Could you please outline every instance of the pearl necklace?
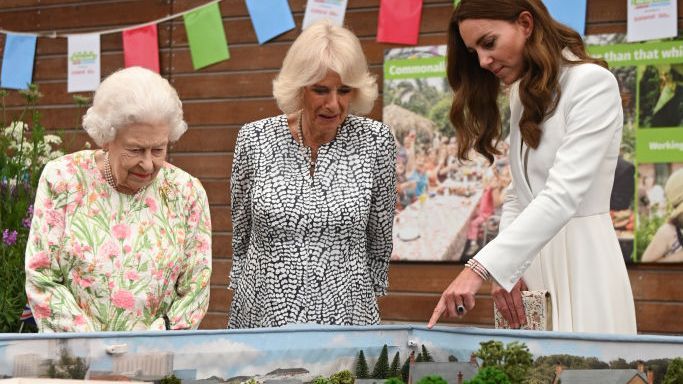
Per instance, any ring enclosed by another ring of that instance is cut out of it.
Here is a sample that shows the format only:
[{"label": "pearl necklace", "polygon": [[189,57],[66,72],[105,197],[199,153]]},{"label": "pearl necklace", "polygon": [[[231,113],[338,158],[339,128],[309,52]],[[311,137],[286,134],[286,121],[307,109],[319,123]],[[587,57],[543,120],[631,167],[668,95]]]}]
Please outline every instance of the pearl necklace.
[{"label": "pearl necklace", "polygon": [[[121,192],[117,186],[115,180],[113,176],[109,158],[109,154],[106,150],[104,153],[104,175],[107,182],[112,188],[118,192]],[[144,187],[139,189],[133,196],[136,201],[145,191],[146,187]]]},{"label": "pearl necklace", "polygon": [[[312,151],[311,147],[305,145],[304,141],[303,132],[302,122],[303,118],[303,110],[299,115],[298,123],[296,132],[300,151],[305,160],[307,161],[310,173],[313,174],[315,168],[316,162],[317,161],[313,160]],[[343,125],[345,120],[336,128],[335,139],[340,131]]]}]

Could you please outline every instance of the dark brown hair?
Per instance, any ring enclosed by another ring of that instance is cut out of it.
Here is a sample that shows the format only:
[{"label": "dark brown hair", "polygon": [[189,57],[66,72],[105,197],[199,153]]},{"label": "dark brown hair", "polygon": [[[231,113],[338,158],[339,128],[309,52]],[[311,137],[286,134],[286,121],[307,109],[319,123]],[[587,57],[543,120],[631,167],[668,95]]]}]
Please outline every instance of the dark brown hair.
[{"label": "dark brown hair", "polygon": [[[524,109],[519,124],[523,140],[530,147],[537,148],[541,140],[542,132],[539,126],[555,109],[561,96],[559,84],[560,67],[564,64],[593,63],[607,67],[606,61],[592,58],[586,53],[582,38],[577,32],[553,19],[541,0],[462,0],[454,10],[449,25],[447,64],[448,81],[454,92],[453,101],[450,112],[450,119],[455,129],[459,147],[458,157],[467,160],[469,151],[473,148],[491,161],[498,152],[496,145],[501,138],[502,130],[497,100],[501,85],[499,79],[488,70],[481,68],[476,52],[469,51],[462,39],[459,29],[459,23],[468,19],[489,19],[515,22],[523,11],[529,12],[533,19],[533,29],[524,47],[524,68],[519,81],[519,95]],[[561,54],[565,47],[578,57],[578,61],[570,61]]]}]

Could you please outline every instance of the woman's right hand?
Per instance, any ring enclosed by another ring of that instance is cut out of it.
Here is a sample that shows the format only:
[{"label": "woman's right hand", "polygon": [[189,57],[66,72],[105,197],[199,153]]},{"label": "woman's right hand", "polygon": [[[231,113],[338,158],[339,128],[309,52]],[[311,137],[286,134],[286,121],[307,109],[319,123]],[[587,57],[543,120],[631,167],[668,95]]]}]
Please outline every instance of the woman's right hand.
[{"label": "woman's right hand", "polygon": [[516,329],[526,324],[526,316],[521,295],[521,290],[527,290],[526,284],[521,278],[509,293],[494,281],[492,283],[491,294],[498,309],[510,326],[511,328]]}]

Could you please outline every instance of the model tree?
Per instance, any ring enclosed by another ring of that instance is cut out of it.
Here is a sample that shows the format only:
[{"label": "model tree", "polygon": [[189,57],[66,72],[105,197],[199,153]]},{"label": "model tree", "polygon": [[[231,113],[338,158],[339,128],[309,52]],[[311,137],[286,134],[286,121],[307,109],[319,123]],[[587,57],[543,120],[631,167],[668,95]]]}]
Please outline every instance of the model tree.
[{"label": "model tree", "polygon": [[505,346],[500,342],[492,340],[480,343],[480,349],[476,352],[476,356],[484,361],[481,367],[494,367],[499,369],[506,374],[512,384],[525,383],[533,362],[532,356],[525,344],[517,342],[512,342]]},{"label": "model tree", "polygon": [[470,380],[465,382],[464,384],[511,384],[511,382],[507,375],[499,368],[489,366],[491,367],[486,367],[479,370],[476,376],[475,376]]},{"label": "model tree", "polygon": [[365,378],[369,378],[369,370],[366,359],[365,360],[364,352],[361,350],[359,353],[356,364],[356,378],[365,379]]},{"label": "model tree", "polygon": [[401,373],[400,359],[399,352],[398,350],[395,354],[390,367],[388,374],[388,378],[396,378],[400,377]]},{"label": "model tree", "polygon": [[424,362],[434,362],[434,360],[433,358],[423,343],[421,346],[422,352],[421,351],[422,358]]},{"label": "model tree", "polygon": [[62,347],[60,351],[60,357],[56,360],[51,360],[48,367],[47,376],[51,378],[64,379],[84,379],[88,370],[89,366],[86,362],[85,358],[73,356],[67,347]]},{"label": "model tree", "polygon": [[435,375],[429,375],[431,376],[426,376],[420,379],[416,384],[448,384],[446,380],[444,380],[441,376]]},{"label": "model tree", "polygon": [[379,379],[386,379],[389,371],[388,352],[388,348],[386,344],[383,347],[379,357],[374,367],[372,378]]},{"label": "model tree", "polygon": [[396,377],[392,377],[384,381],[384,384],[406,384],[400,378]]},{"label": "model tree", "polygon": [[331,376],[330,375],[329,382],[331,384],[353,384],[354,382],[354,378],[350,370],[344,370],[336,373]]},{"label": "model tree", "polygon": [[410,367],[410,357],[408,357],[402,366],[401,371],[401,377],[404,382],[407,382],[409,377]]},{"label": "model tree", "polygon": [[667,369],[666,373],[662,382],[662,384],[683,384],[683,358],[678,357],[672,360]]}]

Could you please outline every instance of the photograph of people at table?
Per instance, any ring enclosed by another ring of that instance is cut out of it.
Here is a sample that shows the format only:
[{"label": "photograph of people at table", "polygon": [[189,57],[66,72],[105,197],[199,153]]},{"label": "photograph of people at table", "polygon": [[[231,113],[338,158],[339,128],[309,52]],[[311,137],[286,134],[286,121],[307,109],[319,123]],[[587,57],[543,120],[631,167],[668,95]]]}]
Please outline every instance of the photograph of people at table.
[{"label": "photograph of people at table", "polygon": [[279,73],[273,83],[273,95],[284,114],[246,124],[239,130],[231,177],[231,201],[233,232],[233,256],[229,287],[234,292],[229,315],[228,328],[273,327],[296,323],[347,325],[379,324],[380,318],[376,296],[386,295],[388,282],[387,276],[392,246],[392,227],[396,197],[396,144],[390,130],[385,124],[360,116],[370,111],[378,94],[376,79],[370,72],[358,38],[345,28],[321,21],[305,29],[289,48]]},{"label": "photograph of people at table", "polygon": [[[398,182],[397,189],[397,207],[393,230],[392,261],[466,261],[477,253],[479,249],[497,234],[502,199],[502,191],[510,181],[506,141],[499,142],[500,154],[495,155],[495,166],[491,166],[486,158],[472,150],[468,162],[457,158],[458,147],[454,129],[447,117],[453,94],[447,84],[445,71],[438,70],[414,75],[392,75],[398,68],[410,74],[432,60],[445,60],[446,45],[391,48],[384,53],[385,63],[383,121],[392,129],[398,148],[396,164]],[[504,120],[507,115],[507,94],[503,93],[499,100]]]},{"label": "photograph of people at table", "polygon": [[636,333],[636,322],[634,304],[626,268],[610,216],[610,197],[621,138],[623,115],[618,83],[603,61],[588,57],[580,34],[554,20],[541,0],[462,0],[453,12],[448,31],[447,73],[454,93],[450,116],[457,136],[459,158],[467,158],[474,149],[492,162],[502,136],[496,100],[502,85],[510,86],[510,142],[509,157],[512,181],[506,192],[498,235],[481,249],[444,291],[429,321],[430,328],[443,316],[463,317],[476,306],[475,296],[486,280],[492,280],[492,297],[507,321],[516,329],[526,322],[520,289],[549,290],[552,300],[552,330],[573,332]]}]

